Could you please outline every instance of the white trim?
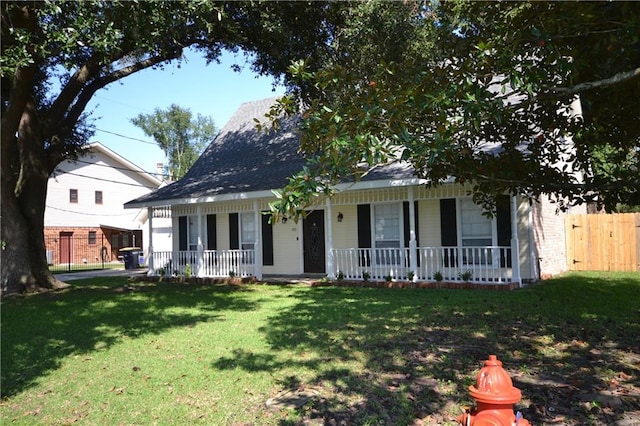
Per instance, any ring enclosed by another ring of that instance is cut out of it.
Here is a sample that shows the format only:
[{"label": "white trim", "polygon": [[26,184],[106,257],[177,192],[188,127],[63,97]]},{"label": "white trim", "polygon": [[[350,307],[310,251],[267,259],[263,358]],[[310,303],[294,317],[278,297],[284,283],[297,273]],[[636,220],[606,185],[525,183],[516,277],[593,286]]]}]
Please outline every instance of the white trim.
[{"label": "white trim", "polygon": [[120,164],[125,168],[135,172],[147,180],[153,185],[157,187],[162,184],[162,180],[157,178],[138,166],[108,148],[100,142],[92,142],[87,145],[87,151],[80,156],[80,160],[88,155],[90,156],[97,153],[102,153]]},{"label": "white trim", "polygon": [[203,239],[202,214],[202,210],[201,206],[197,206],[197,226],[198,230],[197,245],[197,261],[196,270],[194,276],[201,277],[204,271],[204,250]]},{"label": "white trim", "polygon": [[415,201],[413,189],[413,186],[408,188],[409,208],[409,254],[409,268],[414,274],[413,280],[416,281],[417,279],[417,275],[416,273],[418,265],[417,260],[417,246],[416,229],[415,206]]},{"label": "white trim", "polygon": [[[204,196],[200,197],[178,198],[166,200],[159,200],[151,202],[127,202],[123,208],[128,209],[144,207],[167,206],[191,204],[208,203],[227,201],[248,200],[263,198],[275,199],[274,190],[262,190],[260,191],[233,193]],[[385,180],[363,181],[335,185],[333,189],[338,192],[371,189],[392,188],[421,185],[428,183],[426,179],[412,178],[407,179]]]},{"label": "white trim", "polygon": [[328,197],[326,201],[325,212],[325,259],[326,257],[325,266],[325,272],[329,278],[334,279],[336,278],[334,263],[333,252],[333,211],[331,201]]},{"label": "white trim", "polygon": [[519,247],[517,219],[518,207],[515,196],[511,196],[511,221],[512,235],[511,239],[512,261],[512,280],[518,282],[519,286],[522,286],[522,280],[520,270],[520,260]]},{"label": "white trim", "polygon": [[262,190],[264,191],[259,191],[244,193],[239,193],[225,194],[210,196],[206,196],[194,198],[179,198],[167,200],[160,200],[152,202],[141,202],[135,203],[129,202],[124,205],[124,209],[129,209],[149,206],[158,207],[163,206],[186,205],[190,205],[204,203],[209,203],[225,201],[252,200],[262,198],[276,198],[271,190]]},{"label": "white trim", "polygon": [[261,212],[257,200],[255,200],[253,204],[254,210],[255,232],[255,236],[254,238],[255,242],[254,246],[255,260],[255,271],[254,275],[258,280],[262,279],[262,272],[264,267],[263,262],[262,237],[262,223]]},{"label": "white trim", "polygon": [[[153,210],[152,206],[147,208],[148,223],[147,225],[149,229],[148,236],[148,250],[146,258],[147,260],[148,270],[147,275],[151,275],[155,274],[155,267],[153,259]],[[143,249],[144,252],[144,246]]]}]

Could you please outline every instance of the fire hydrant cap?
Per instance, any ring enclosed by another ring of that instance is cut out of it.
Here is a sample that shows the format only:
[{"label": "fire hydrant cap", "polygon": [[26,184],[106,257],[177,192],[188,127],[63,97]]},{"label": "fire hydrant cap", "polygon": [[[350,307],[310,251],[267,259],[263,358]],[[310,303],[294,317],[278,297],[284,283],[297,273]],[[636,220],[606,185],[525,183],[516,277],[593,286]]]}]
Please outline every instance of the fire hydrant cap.
[{"label": "fire hydrant cap", "polygon": [[502,367],[502,362],[498,360],[495,355],[490,355],[488,360],[485,361],[485,365],[477,375],[476,386],[469,386],[469,390],[470,396],[479,402],[491,404],[514,404],[521,400],[521,392],[518,388],[514,387],[511,379],[509,375]]}]

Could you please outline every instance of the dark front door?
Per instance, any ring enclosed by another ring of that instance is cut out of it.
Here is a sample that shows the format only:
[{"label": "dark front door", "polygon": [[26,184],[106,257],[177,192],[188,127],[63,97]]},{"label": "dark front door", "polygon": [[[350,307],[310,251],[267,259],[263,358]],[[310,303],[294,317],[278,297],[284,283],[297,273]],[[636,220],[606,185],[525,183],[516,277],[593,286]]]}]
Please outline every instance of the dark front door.
[{"label": "dark front door", "polygon": [[324,223],[324,211],[320,210],[316,210],[309,213],[307,217],[303,219],[303,236],[304,258],[304,273],[325,273],[325,246]]}]

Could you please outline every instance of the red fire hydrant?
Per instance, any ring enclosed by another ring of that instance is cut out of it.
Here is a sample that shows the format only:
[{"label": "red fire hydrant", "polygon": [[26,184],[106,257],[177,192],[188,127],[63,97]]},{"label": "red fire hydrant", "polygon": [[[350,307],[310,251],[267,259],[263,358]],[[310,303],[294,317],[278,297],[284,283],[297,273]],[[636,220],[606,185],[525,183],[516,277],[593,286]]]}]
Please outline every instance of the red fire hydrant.
[{"label": "red fire hydrant", "polygon": [[468,426],[530,426],[529,422],[519,413],[513,413],[513,405],[521,400],[521,392],[518,388],[514,387],[511,379],[507,372],[502,368],[502,362],[494,355],[490,355],[489,359],[485,361],[484,366],[477,375],[476,386],[469,386],[469,394],[477,403],[476,408],[459,416],[458,421],[461,425]]}]

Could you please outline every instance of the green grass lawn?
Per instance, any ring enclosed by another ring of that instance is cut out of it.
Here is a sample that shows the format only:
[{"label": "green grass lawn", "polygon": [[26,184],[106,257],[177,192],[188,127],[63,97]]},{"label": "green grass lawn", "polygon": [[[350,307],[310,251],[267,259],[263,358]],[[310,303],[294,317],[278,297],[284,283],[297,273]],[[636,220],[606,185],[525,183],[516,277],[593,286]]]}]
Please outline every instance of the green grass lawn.
[{"label": "green grass lawn", "polygon": [[[453,424],[462,407],[473,404],[466,391],[488,354],[498,354],[524,396],[517,408],[534,424],[559,421],[563,424],[602,424],[640,411],[640,345],[640,273],[587,273],[571,274],[515,291],[420,289],[391,289],[258,285],[234,286],[128,282],[126,278],[114,277],[74,281],[72,289],[58,293],[6,299],[2,302],[1,381],[0,421],[4,424],[137,424],[278,425],[319,424],[404,425],[419,419],[425,424]],[[312,391],[317,395],[300,408],[267,408],[265,402],[287,389]]]}]

